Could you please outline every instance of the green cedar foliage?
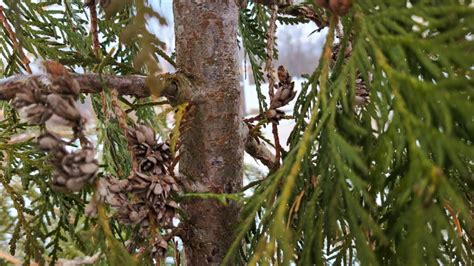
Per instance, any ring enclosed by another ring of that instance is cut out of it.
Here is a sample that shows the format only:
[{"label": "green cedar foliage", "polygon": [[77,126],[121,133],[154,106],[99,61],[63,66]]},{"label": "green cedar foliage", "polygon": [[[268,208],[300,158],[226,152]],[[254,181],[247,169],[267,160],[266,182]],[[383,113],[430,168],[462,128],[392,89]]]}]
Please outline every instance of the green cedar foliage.
[{"label": "green cedar foliage", "polygon": [[[305,83],[295,105],[294,114],[296,124],[289,140],[290,147],[281,168],[256,185],[242,212],[242,222],[238,230],[238,237],[227,259],[240,250],[240,258],[251,263],[287,265],[291,262],[301,265],[345,264],[377,265],[470,264],[473,260],[473,170],[474,150],[472,146],[474,132],[473,75],[474,57],[467,55],[473,51],[474,9],[467,1],[424,1],[356,0],[348,16],[340,18],[342,29],[341,49],[335,64],[331,63],[332,45],[335,38],[336,18],[332,15],[330,29],[319,65]],[[362,109],[354,107],[355,81],[359,72],[370,91],[370,103]],[[349,39],[352,43],[352,51],[348,60],[343,58]],[[254,46],[264,47],[263,42]]]},{"label": "green cedar foliage", "polygon": [[[52,168],[48,162],[48,156],[37,148],[33,138],[39,130],[38,126],[30,126],[20,122],[18,115],[6,102],[1,102],[4,119],[0,123],[0,175],[2,199],[0,203],[1,252],[9,251],[27,264],[31,262],[54,265],[59,258],[68,259],[95,255],[98,251],[105,255],[96,263],[117,265],[121,263],[132,265],[139,260],[143,263],[151,263],[147,256],[132,259],[124,248],[125,241],[133,236],[133,228],[121,225],[105,216],[92,219],[84,215],[84,207],[90,200],[93,192],[91,186],[79,194],[69,194],[54,192],[50,187]],[[26,72],[19,49],[23,50],[28,57],[56,60],[73,71],[123,75],[153,73],[159,70],[158,55],[174,65],[170,57],[163,51],[165,44],[145,30],[145,18],[156,18],[162,25],[166,21],[143,1],[138,1],[133,5],[128,1],[112,1],[106,10],[98,8],[100,50],[97,56],[92,49],[92,38],[89,31],[90,13],[82,0],[51,1],[6,1],[4,3],[3,13],[14,32],[20,47],[14,45],[5,27],[0,23],[0,69],[3,77]],[[96,116],[97,132],[88,137],[95,139],[101,156],[103,172],[126,178],[131,169],[131,160],[124,135],[115,116],[111,115],[113,109],[110,94],[107,89],[102,95],[91,95],[91,100]],[[152,99],[130,99],[120,98],[124,110],[134,111],[138,121],[151,125],[163,134],[170,133],[163,116],[156,116]],[[142,32],[138,39],[131,36],[129,32]],[[154,60],[142,60],[150,54]]]}]

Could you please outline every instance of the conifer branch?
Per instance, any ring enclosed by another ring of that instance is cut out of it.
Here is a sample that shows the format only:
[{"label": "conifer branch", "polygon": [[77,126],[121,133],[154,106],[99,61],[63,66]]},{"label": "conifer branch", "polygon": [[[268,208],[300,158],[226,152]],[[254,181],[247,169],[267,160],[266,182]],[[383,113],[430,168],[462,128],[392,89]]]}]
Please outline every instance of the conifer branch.
[{"label": "conifer branch", "polygon": [[122,131],[127,141],[127,147],[131,157],[132,161],[132,169],[133,171],[137,171],[138,167],[138,163],[136,159],[136,157],[133,151],[133,147],[128,136],[129,136],[129,129],[127,123],[127,115],[125,111],[120,107],[118,99],[118,93],[115,89],[111,91],[111,103],[118,121],[118,124]]},{"label": "conifer branch", "polygon": [[90,12],[90,17],[91,21],[90,30],[92,38],[92,47],[95,55],[98,56],[100,51],[100,45],[98,36],[98,32],[97,13],[97,8],[95,4],[93,4],[89,6]]},{"label": "conifer branch", "polygon": [[[270,101],[273,101],[274,95],[274,89],[276,81],[276,77],[275,70],[273,66],[273,59],[274,55],[273,51],[275,39],[276,27],[276,22],[278,9],[278,5],[271,5],[271,16],[270,18],[267,39],[267,56],[265,68],[265,73],[266,71],[269,84],[269,95]],[[274,137],[275,147],[275,162],[274,166],[276,169],[279,165],[281,154],[280,156],[281,150],[281,145],[279,141],[277,122],[272,122],[272,132]]]},{"label": "conifer branch", "polygon": [[278,7],[278,5],[271,5],[271,14],[267,36],[267,56],[265,66],[265,71],[267,74],[269,85],[269,95],[271,101],[274,95],[275,77],[275,71],[273,67],[274,47],[276,28],[276,22]]},{"label": "conifer branch", "polygon": [[262,5],[271,6],[286,6],[291,5],[293,1],[291,0],[254,0],[254,2]]},{"label": "conifer branch", "polygon": [[328,18],[322,14],[321,13],[317,13],[313,7],[311,5],[302,3],[304,4],[292,5],[279,9],[279,13],[309,20],[315,23],[318,27],[318,31],[328,26],[329,24]]},{"label": "conifer branch", "polygon": [[22,64],[26,71],[31,74],[32,72],[30,67],[29,66],[30,61],[29,60],[24,53],[22,48],[17,39],[17,37],[15,33],[12,29],[3,11],[4,7],[0,4],[0,20],[3,26],[8,33],[10,39],[13,45],[13,49],[16,49],[20,58]]},{"label": "conifer branch", "polygon": [[319,30],[328,26],[329,24],[328,18],[316,12],[312,5],[307,3],[296,4],[292,4],[292,0],[257,0],[253,2],[270,7],[274,5],[279,7],[278,13],[308,20],[314,22],[318,26]]},{"label": "conifer branch", "polygon": [[254,158],[262,163],[270,169],[270,170],[275,168],[275,155],[269,150],[265,144],[259,142],[251,135],[247,125],[244,125],[244,127],[245,151]]},{"label": "conifer branch", "polygon": [[[142,98],[147,97],[151,95],[150,89],[145,85],[146,77],[138,75],[124,76],[102,75],[102,82],[99,74],[72,74],[73,78],[78,81],[81,89],[81,93],[99,93],[103,91],[103,84],[115,90],[120,95],[127,95]],[[0,80],[0,100],[7,101],[13,99],[16,93],[21,86],[30,79],[39,81],[45,78],[45,76],[39,75],[16,75],[6,79]],[[246,151],[252,156],[268,167],[273,168],[273,163],[274,157],[270,151],[265,146],[247,138]],[[188,94],[180,92],[176,83],[172,83],[164,82],[169,85],[162,90],[162,94],[172,102],[177,102],[182,101],[177,98],[178,94]],[[165,79],[171,79],[176,78],[176,75],[183,75],[179,73],[173,74],[166,73],[161,75]]]},{"label": "conifer branch", "polygon": [[[92,49],[96,57],[100,57],[100,46],[98,34],[98,27],[97,8],[96,4],[93,2],[86,5],[89,7],[90,15],[90,33],[92,37]],[[102,105],[103,110],[105,115],[108,116],[108,111],[106,98],[104,90],[100,93],[100,97]]]},{"label": "conifer branch", "polygon": [[[105,85],[111,88],[116,89],[119,95],[127,95],[142,98],[149,97],[151,93],[150,89],[145,85],[146,78],[145,76],[137,75],[124,76],[102,75],[102,81],[99,74],[94,74],[72,74],[72,77],[78,81],[81,88],[81,93],[97,93],[103,91]],[[46,76],[38,75],[16,75],[5,79],[0,80],[0,100],[9,100],[13,98],[17,89],[30,79],[41,81]],[[162,92],[165,93],[173,92],[175,84],[171,83],[168,87],[163,88]],[[175,76],[181,74],[171,74],[166,73],[161,76],[162,78],[171,80]]]}]

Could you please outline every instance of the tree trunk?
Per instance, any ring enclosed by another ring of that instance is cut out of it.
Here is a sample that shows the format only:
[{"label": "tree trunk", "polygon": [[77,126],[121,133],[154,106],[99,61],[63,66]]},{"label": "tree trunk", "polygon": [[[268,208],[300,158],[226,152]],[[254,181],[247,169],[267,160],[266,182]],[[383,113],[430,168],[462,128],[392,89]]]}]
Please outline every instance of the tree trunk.
[{"label": "tree trunk", "polygon": [[[239,191],[242,185],[242,176],[244,145],[242,130],[241,93],[239,83],[237,33],[238,9],[234,1],[196,1],[174,0],[177,63],[179,69],[190,75],[193,83],[192,100],[194,107],[191,113],[189,131],[182,136],[182,148],[183,156],[180,161],[180,173],[187,181],[185,187],[188,192],[233,193]],[[232,242],[233,227],[238,220],[239,206],[231,201],[226,207],[214,200],[199,199],[185,202],[182,206],[186,215],[184,223],[188,231],[183,238],[187,265],[219,265]]]}]

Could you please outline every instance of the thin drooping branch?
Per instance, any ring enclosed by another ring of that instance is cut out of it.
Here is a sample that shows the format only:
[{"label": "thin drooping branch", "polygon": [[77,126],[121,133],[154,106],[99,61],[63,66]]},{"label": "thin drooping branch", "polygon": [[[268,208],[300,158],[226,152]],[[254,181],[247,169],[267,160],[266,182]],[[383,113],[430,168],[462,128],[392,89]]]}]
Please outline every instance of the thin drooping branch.
[{"label": "thin drooping branch", "polygon": [[3,26],[7,32],[11,41],[13,45],[13,49],[16,49],[20,58],[22,64],[25,69],[28,73],[32,73],[31,69],[29,65],[30,61],[29,60],[24,53],[22,48],[17,39],[17,37],[15,33],[8,22],[3,11],[4,7],[0,5],[0,20]]}]

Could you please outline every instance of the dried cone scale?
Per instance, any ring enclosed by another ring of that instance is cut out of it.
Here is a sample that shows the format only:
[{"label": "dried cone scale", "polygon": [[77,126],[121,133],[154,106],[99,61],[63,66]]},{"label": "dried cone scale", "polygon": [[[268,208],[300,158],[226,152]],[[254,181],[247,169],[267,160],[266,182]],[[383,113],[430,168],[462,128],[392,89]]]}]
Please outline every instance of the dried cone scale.
[{"label": "dried cone scale", "polygon": [[287,70],[284,66],[279,66],[277,73],[279,81],[275,86],[276,91],[273,97],[270,102],[270,108],[266,113],[266,117],[270,120],[276,122],[280,121],[284,116],[284,112],[277,109],[288,104],[292,100],[293,100],[296,95],[296,91],[294,89],[294,82],[291,81],[291,77]]},{"label": "dried cone scale", "polygon": [[356,106],[362,106],[366,105],[369,101],[369,97],[370,97],[369,91],[363,79],[359,75],[356,80],[355,82],[356,82],[355,88],[356,88],[355,92],[355,96],[354,103]]},{"label": "dried cone scale", "polygon": [[273,98],[270,105],[270,109],[278,108],[286,105],[292,100],[293,100],[296,95],[296,91],[294,89],[294,82],[291,81],[291,77],[288,72],[283,66],[279,66],[278,71],[278,76],[280,81],[277,86],[277,89]]}]

